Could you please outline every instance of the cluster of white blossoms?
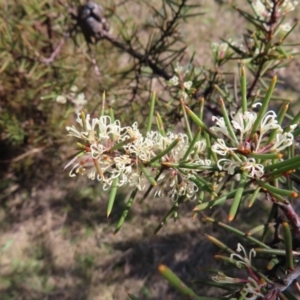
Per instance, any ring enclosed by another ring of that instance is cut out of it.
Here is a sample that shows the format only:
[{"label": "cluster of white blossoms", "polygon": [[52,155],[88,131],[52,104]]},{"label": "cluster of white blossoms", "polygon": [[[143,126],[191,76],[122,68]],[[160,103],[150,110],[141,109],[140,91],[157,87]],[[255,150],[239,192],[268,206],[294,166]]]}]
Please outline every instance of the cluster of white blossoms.
[{"label": "cluster of white blossoms", "polygon": [[[293,144],[294,138],[292,132],[296,127],[297,125],[290,126],[290,131],[284,131],[278,122],[276,113],[273,111],[268,111],[263,117],[258,128],[258,132],[255,136],[251,136],[253,126],[257,118],[257,113],[252,111],[247,111],[244,113],[240,112],[231,115],[231,123],[236,139],[232,137],[226,124],[223,117],[213,117],[213,121],[217,122],[214,127],[209,128],[219,136],[221,132],[232,146],[227,145],[224,139],[220,138],[212,145],[212,151],[220,155],[230,157],[220,159],[217,164],[219,169],[225,171],[229,174],[233,175],[238,167],[242,171],[247,172],[248,176],[252,178],[261,178],[264,174],[264,166],[261,164],[256,162],[255,158],[247,156],[252,153],[257,154],[264,154],[277,153],[290,146]],[[269,142],[269,134],[275,130],[275,136],[274,141]]]},{"label": "cluster of white blossoms", "polygon": [[185,76],[190,72],[189,67],[188,65],[187,67],[181,66],[178,62],[174,70],[176,74],[169,80],[170,85],[175,86],[180,86],[181,89],[180,94],[179,96],[183,98],[184,99],[186,99],[188,96],[187,92],[191,89],[193,83],[191,82],[193,81],[185,81]]},{"label": "cluster of white blossoms", "polygon": [[[166,194],[171,200],[176,201],[179,196],[186,196],[189,200],[194,200],[196,196],[199,189],[195,183],[189,179],[194,178],[195,170],[180,168],[181,173],[177,169],[169,168],[158,177],[158,186],[155,195],[161,197]],[[176,163],[181,162],[183,158],[189,147],[188,135],[184,134],[180,134],[176,135],[170,132],[167,134],[167,138],[157,135],[158,139],[163,139],[162,143],[158,141],[157,145],[161,145],[160,150],[161,151],[167,146],[163,145],[167,141],[170,145],[170,142],[176,139],[180,139],[179,143],[163,158],[163,162],[167,162]],[[190,162],[199,166],[210,166],[212,162],[208,159],[205,159],[206,142],[203,140],[196,142],[193,152],[190,154],[186,160]]]},{"label": "cluster of white blossoms", "polygon": [[243,43],[243,38],[239,38],[234,40],[229,38],[227,42],[215,42],[211,43],[211,48],[214,55],[215,59],[220,60],[221,60],[226,57],[226,56],[234,53],[233,49],[231,48],[233,47],[237,48],[242,51],[245,52],[245,47]]},{"label": "cluster of white blossoms", "polygon": [[[169,132],[165,136],[156,131],[148,132],[145,136],[140,133],[137,123],[127,127],[122,127],[118,120],[112,121],[109,116],[103,116],[99,118],[91,118],[90,115],[82,115],[78,114],[77,121],[81,128],[77,130],[76,126],[66,127],[69,136],[75,137],[81,141],[79,145],[82,151],[78,154],[67,164],[65,168],[71,167],[70,176],[72,177],[78,174],[85,175],[89,178],[99,180],[103,185],[103,189],[106,190],[112,186],[114,179],[118,178],[117,185],[120,186],[127,184],[142,190],[146,187],[147,179],[143,171],[143,167],[148,167],[151,176],[156,176],[159,172],[158,168],[153,167],[150,162],[170,146],[171,150],[159,158],[160,163],[164,169],[157,178],[157,196],[161,196],[166,188],[170,198],[175,199],[179,196],[185,196],[189,198],[195,197],[199,187],[189,180],[195,174],[195,170],[191,169],[180,168],[180,170],[167,166],[167,164],[178,164],[184,158],[184,162],[192,163],[200,166],[208,166],[212,163],[204,157],[204,151],[207,144],[203,141],[198,141],[193,149],[187,157],[184,156],[189,147],[188,138],[186,134],[174,134]],[[173,142],[177,142],[173,148],[171,148]]]},{"label": "cluster of white blossoms", "polygon": [[242,255],[235,253],[230,255],[230,260],[235,263],[238,268],[246,267],[250,275],[247,279],[235,278],[230,277],[219,271],[216,276],[211,277],[215,282],[227,284],[233,284],[244,283],[243,287],[238,291],[239,296],[236,298],[229,298],[232,300],[236,300],[240,299],[247,300],[254,300],[263,298],[265,296],[261,293],[261,289],[265,286],[265,282],[258,279],[252,268],[252,263],[251,261],[253,257],[255,257],[256,253],[254,249],[251,249],[249,255],[247,255],[245,248],[239,243],[236,251],[244,254]]},{"label": "cluster of white blossoms", "polygon": [[212,44],[211,42],[211,48],[216,58],[221,59],[223,59],[226,55],[229,49],[229,47],[228,43],[224,42],[221,43],[217,42],[213,42]]},{"label": "cluster of white blossoms", "polygon": [[68,103],[66,102],[69,101],[75,106],[75,111],[78,112],[82,110],[83,108],[87,103],[87,101],[84,93],[78,93],[78,88],[76,85],[72,85],[74,86],[71,86],[70,91],[65,95],[58,95],[56,98],[56,102],[62,104]]},{"label": "cluster of white blossoms", "polygon": [[[265,20],[265,19],[270,17],[271,16],[272,8],[273,10],[274,1],[270,0],[256,0],[252,5],[255,12],[257,16],[261,19]],[[279,10],[278,12],[283,15],[292,11],[293,11],[298,4],[300,2],[293,0],[283,0],[281,4],[279,6]]]},{"label": "cluster of white blossoms", "polygon": [[[275,1],[269,0],[256,0],[252,5],[253,9],[260,20],[265,21],[264,26],[268,31],[271,27],[266,23],[268,23],[272,13],[274,2]],[[279,5],[277,13],[283,16],[288,13],[294,10],[297,5],[298,5],[299,1],[291,0],[283,0],[281,4]],[[279,32],[285,33],[290,31],[292,27],[289,23],[280,24],[280,25],[278,29],[275,33],[276,34]]]}]

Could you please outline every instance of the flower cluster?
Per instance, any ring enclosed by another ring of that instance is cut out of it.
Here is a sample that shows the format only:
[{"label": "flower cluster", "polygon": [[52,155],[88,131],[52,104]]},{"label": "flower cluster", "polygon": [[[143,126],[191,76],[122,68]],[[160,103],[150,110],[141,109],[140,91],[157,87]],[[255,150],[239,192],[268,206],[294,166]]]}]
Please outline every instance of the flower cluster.
[{"label": "flower cluster", "polygon": [[181,91],[179,96],[183,98],[184,99],[186,99],[188,95],[187,93],[191,88],[193,83],[191,82],[193,81],[185,81],[185,79],[186,75],[190,72],[189,67],[190,66],[185,67],[181,66],[178,62],[174,70],[177,75],[175,75],[169,80],[169,84],[173,86],[180,86]]},{"label": "flower cluster", "polygon": [[221,43],[215,42],[211,44],[211,48],[215,57],[215,58],[219,59],[223,59],[225,57],[229,50],[229,46],[228,43],[223,42]]},{"label": "flower cluster", "polygon": [[72,85],[74,86],[71,86],[70,91],[65,95],[58,95],[56,98],[56,102],[61,104],[65,104],[69,100],[75,107],[76,112],[77,112],[81,111],[83,107],[87,104],[87,101],[84,93],[78,93],[78,88],[76,85]]},{"label": "flower cluster", "polygon": [[[244,248],[240,243],[238,245],[236,252],[243,252],[243,256],[237,253],[231,254],[230,259],[236,266],[240,268],[244,266],[247,268],[250,275],[247,279],[235,278],[230,277],[221,272],[211,278],[216,282],[226,284],[236,284],[240,283],[244,284],[242,288],[238,291],[238,297],[229,299],[236,300],[240,299],[249,300],[255,300],[261,297],[263,298],[264,296],[260,290],[265,286],[265,282],[261,281],[256,275],[253,270],[251,263],[252,257],[255,257],[256,254],[254,249],[251,249],[248,256]],[[235,260],[236,257],[239,260]]]},{"label": "flower cluster", "polygon": [[[180,168],[180,172],[178,169],[174,169],[169,168],[165,172],[161,173],[158,179],[159,186],[157,187],[156,196],[161,197],[166,194],[169,198],[176,202],[178,196],[185,196],[189,199],[193,200],[196,196],[198,191],[197,185],[190,179],[195,177],[194,176],[195,171],[184,168]],[[180,134],[176,135],[172,133],[168,133],[167,137],[158,136],[161,141],[157,141],[157,145],[161,145],[160,150],[162,151],[165,146],[169,144],[176,139],[179,139],[179,142],[176,147],[171,150],[163,159],[163,163],[179,163],[183,158],[189,147],[189,143],[188,138],[186,134]],[[206,148],[206,143],[203,139],[202,141],[198,141],[195,145],[194,150],[188,158],[189,162],[196,164],[200,166],[211,166],[211,161],[207,159],[204,159],[204,152]]]},{"label": "flower cluster", "polygon": [[[252,3],[252,6],[257,18],[264,22],[263,25],[265,29],[270,30],[269,21],[271,17],[272,13],[274,9],[274,3],[276,2],[269,0],[256,0],[256,1]],[[282,0],[277,9],[277,15],[279,16],[283,16],[288,13],[294,10],[297,5],[298,5],[298,1],[292,0]],[[288,23],[283,23],[285,24],[280,24],[278,28],[275,32],[274,35],[275,35],[279,32],[282,34],[284,34],[292,29],[291,25]]]},{"label": "flower cluster", "polygon": [[[258,17],[263,20],[270,17],[273,8],[274,2],[275,1],[269,0],[256,0],[252,5],[255,12]],[[283,0],[281,4],[279,6],[279,13],[283,15],[292,11],[293,11],[298,4],[298,1],[292,0]]]},{"label": "flower cluster", "polygon": [[[166,189],[170,198],[175,199],[179,196],[185,196],[192,199],[198,191],[197,185],[189,180],[194,176],[196,170],[185,168],[174,168],[170,165],[179,164],[184,157],[185,164],[186,162],[203,166],[209,166],[211,162],[207,159],[205,159],[204,152],[206,145],[205,141],[198,141],[188,155],[185,155],[189,147],[188,138],[186,134],[174,134],[169,132],[165,136],[156,131],[148,132],[145,136],[140,133],[137,123],[127,127],[122,127],[118,120],[114,121],[108,116],[103,116],[99,118],[91,118],[90,115],[78,114],[77,121],[82,129],[78,129],[74,126],[66,128],[70,135],[81,140],[79,146],[81,150],[65,167],[72,167],[69,175],[72,177],[78,174],[85,175],[89,178],[99,180],[103,185],[104,191],[112,186],[113,182],[119,186],[128,184],[141,190],[145,189],[147,177],[143,169],[150,166],[154,176],[158,174],[157,179],[157,188],[156,195],[161,196]],[[155,160],[159,156],[159,163],[163,167],[163,171],[159,171],[160,168],[151,166],[151,161]],[[159,155],[169,147],[171,148],[163,155]]]},{"label": "flower cluster", "polygon": [[[237,167],[242,171],[246,171],[249,177],[254,178],[254,177],[261,178],[264,174],[264,166],[261,164],[256,162],[256,159],[252,157],[247,157],[251,154],[265,154],[278,153],[293,144],[294,137],[291,131],[295,130],[296,125],[290,126],[291,132],[284,131],[278,122],[276,113],[273,111],[268,111],[262,118],[256,134],[251,135],[254,124],[257,118],[257,113],[252,111],[246,111],[245,113],[239,112],[235,114],[231,114],[231,124],[226,124],[223,117],[218,118],[214,116],[215,126],[209,128],[218,135],[222,134],[227,138],[232,146],[228,147],[224,139],[220,138],[212,145],[212,151],[222,156],[230,156],[230,158],[223,158],[218,161],[218,166],[220,170],[224,170],[233,175]],[[270,134],[275,131],[275,138],[271,142],[269,139]],[[230,126],[233,131],[233,135],[230,131]]]}]

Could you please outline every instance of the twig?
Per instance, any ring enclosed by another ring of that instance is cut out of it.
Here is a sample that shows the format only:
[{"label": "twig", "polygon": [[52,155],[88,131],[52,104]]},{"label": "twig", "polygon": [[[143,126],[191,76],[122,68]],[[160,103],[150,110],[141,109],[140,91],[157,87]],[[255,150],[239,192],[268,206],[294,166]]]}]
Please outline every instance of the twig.
[{"label": "twig", "polygon": [[42,57],[40,60],[42,62],[48,64],[53,63],[55,59],[60,52],[62,47],[66,41],[70,36],[71,35],[71,31],[67,33],[66,33],[57,46],[49,58]]},{"label": "twig", "polygon": [[272,296],[277,295],[281,292],[285,291],[300,275],[300,265],[297,265],[294,270],[281,279],[281,280],[279,281],[283,283],[275,283],[272,287],[264,298],[264,300],[266,300],[277,299]]},{"label": "twig", "polygon": [[150,58],[145,55],[141,53],[136,51],[129,46],[123,43],[104,30],[101,30],[101,32],[102,38],[107,40],[116,47],[123,50],[135,58],[139,60],[140,63],[144,63],[148,65],[156,75],[162,77],[167,80],[171,79],[172,75],[168,74],[165,70],[156,65]]}]

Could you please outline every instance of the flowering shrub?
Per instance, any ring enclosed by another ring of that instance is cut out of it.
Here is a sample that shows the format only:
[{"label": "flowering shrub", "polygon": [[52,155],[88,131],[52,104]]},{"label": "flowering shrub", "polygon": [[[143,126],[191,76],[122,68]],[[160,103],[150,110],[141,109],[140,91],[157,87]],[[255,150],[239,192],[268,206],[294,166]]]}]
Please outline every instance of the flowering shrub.
[{"label": "flowering shrub", "polygon": [[[132,191],[116,229],[115,233],[119,231],[139,191],[144,193],[141,202],[151,195],[155,197],[166,197],[172,200],[171,208],[155,232],[172,216],[176,216],[180,206],[185,200],[195,201],[194,216],[200,211],[229,202],[228,222],[232,222],[239,216],[238,211],[247,199],[249,209],[257,198],[264,198],[273,205],[266,223],[246,233],[207,216],[203,220],[213,223],[242,239],[251,249],[247,255],[246,247],[239,243],[236,251],[213,237],[207,237],[224,252],[230,253],[230,257],[220,255],[216,257],[238,268],[246,268],[248,273],[246,278],[236,278],[228,276],[220,271],[211,278],[221,288],[226,288],[225,299],[296,299],[287,289],[299,274],[299,267],[293,267],[298,263],[297,250],[300,244],[300,220],[292,205],[293,199],[298,197],[298,191],[300,159],[297,153],[299,145],[295,142],[300,133],[299,127],[300,113],[288,111],[288,104],[285,100],[280,108],[275,110],[271,101],[275,99],[276,74],[271,80],[266,76],[267,70],[273,71],[292,53],[287,51],[283,57],[282,43],[294,27],[283,23],[285,15],[294,9],[298,1],[249,1],[253,14],[236,8],[254,27],[251,37],[245,38],[243,44],[230,41],[211,45],[216,67],[220,67],[233,58],[240,60],[240,84],[230,91],[229,85],[219,86],[214,80],[214,88],[218,93],[218,99],[211,93],[204,93],[201,97],[197,97],[201,77],[190,64],[186,66],[176,65],[173,76],[167,82],[168,87],[175,91],[174,96],[180,108],[180,116],[183,121],[182,132],[165,131],[166,126],[158,112],[154,123],[154,106],[157,101],[155,92],[151,98],[150,109],[145,130],[140,129],[135,121],[131,126],[123,125],[111,115],[104,115],[104,108],[97,118],[83,112],[76,115],[79,127],[71,126],[66,127],[69,135],[78,139],[78,151],[66,166],[71,177],[78,175],[86,175],[89,179],[98,180],[105,190],[110,191],[107,209],[107,216],[111,213],[118,188],[127,185]],[[158,269],[162,275],[181,292],[192,299],[216,299],[197,296],[190,288],[186,287],[172,271],[162,264]],[[266,241],[270,221],[274,221],[273,240]],[[255,261],[256,253],[259,253],[265,264],[259,266]],[[260,230],[264,231],[261,237],[256,239],[252,235]],[[252,73],[252,82],[248,85],[247,70]],[[207,101],[206,96],[218,106],[214,109]],[[211,121],[205,116],[208,112],[212,114]],[[286,219],[277,217],[280,210]],[[279,236],[279,224],[282,229],[282,237]],[[260,96],[260,89],[264,89],[264,94]],[[129,294],[132,300],[136,298]],[[278,258],[284,256],[284,260]]]}]

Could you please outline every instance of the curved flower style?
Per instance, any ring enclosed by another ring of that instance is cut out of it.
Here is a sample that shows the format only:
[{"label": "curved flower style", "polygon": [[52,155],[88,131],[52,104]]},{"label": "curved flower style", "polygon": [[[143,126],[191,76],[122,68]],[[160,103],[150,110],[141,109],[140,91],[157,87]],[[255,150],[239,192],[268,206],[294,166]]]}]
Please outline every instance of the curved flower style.
[{"label": "curved flower style", "polygon": [[214,116],[212,117],[212,121],[216,121],[216,125],[211,127],[210,129],[216,133],[220,132],[224,134],[225,136],[229,137],[229,133],[228,129],[226,125],[223,117],[218,118]]},{"label": "curved flower style", "polygon": [[259,298],[257,297],[263,297],[265,296],[261,293],[261,289],[264,285],[265,284],[261,284],[252,278],[248,276],[247,280],[238,278],[234,278],[227,276],[223,273],[219,271],[217,275],[212,277],[212,281],[213,280],[218,283],[225,284],[233,284],[242,283],[246,281],[248,282],[239,290],[239,297],[237,298],[229,298],[232,300],[237,300],[241,299],[246,300],[255,300]]},{"label": "curved flower style", "polygon": [[220,159],[217,164],[219,169],[227,171],[228,174],[233,175],[234,175],[235,171],[235,168],[239,167],[241,163],[238,161],[227,159]]},{"label": "curved flower style", "polygon": [[255,159],[253,158],[248,158],[247,161],[242,163],[241,170],[247,170],[248,172],[248,176],[251,178],[256,178],[254,177],[261,178],[264,174],[264,166],[261,164],[257,164]]},{"label": "curved flower style", "polygon": [[240,142],[244,141],[243,140],[244,134],[246,134],[250,132],[253,125],[257,117],[256,113],[247,111],[244,114],[241,112],[236,113],[234,116],[232,114],[232,120],[231,122],[234,129],[236,129],[237,133],[239,133],[240,137]]},{"label": "curved flower style", "polygon": [[[234,293],[235,297],[229,299],[236,300],[240,299],[249,300],[254,300],[259,299],[265,297],[261,291],[265,284],[265,282],[260,280],[257,277],[252,268],[252,258],[255,257],[256,253],[252,248],[248,256],[243,246],[239,242],[236,252],[242,252],[242,255],[235,253],[230,255],[230,260],[235,263],[238,268],[246,267],[250,275],[247,279],[239,278],[234,278],[226,276],[224,273],[220,272],[216,275],[211,278],[218,283],[229,284],[233,284],[244,283],[243,287],[239,290]],[[236,258],[238,259],[236,262]]]},{"label": "curved flower style", "polygon": [[235,148],[227,147],[224,140],[219,138],[214,144],[212,147],[212,151],[213,151],[219,154],[220,155],[224,156],[229,153],[233,150],[237,150],[237,148]]},{"label": "curved flower style", "polygon": [[240,291],[240,296],[242,299],[247,300],[256,300],[260,298],[262,298],[265,296],[261,293],[261,289],[264,285],[265,284],[260,284],[252,278],[250,277],[248,277],[248,281]]},{"label": "curved flower style", "polygon": [[235,257],[239,259],[236,263],[236,265],[238,268],[242,268],[244,264],[247,268],[251,268],[252,267],[251,263],[252,257],[256,257],[256,253],[254,249],[251,249],[249,253],[249,255],[247,255],[245,248],[239,243],[238,243],[236,252],[242,252],[244,256],[234,253],[230,255],[230,259],[233,260],[234,258]]}]

